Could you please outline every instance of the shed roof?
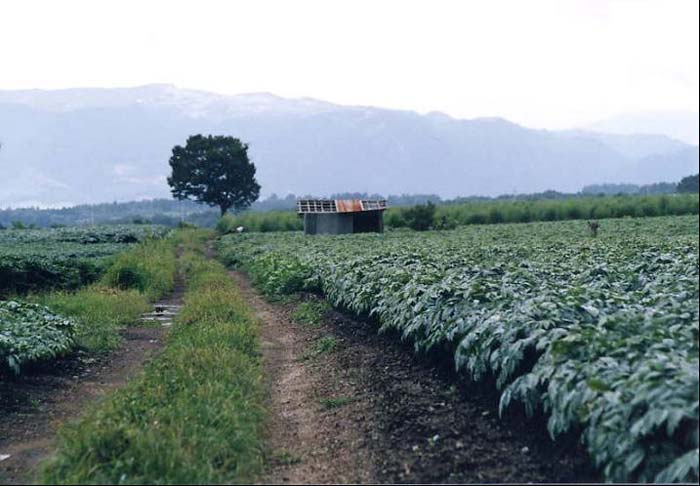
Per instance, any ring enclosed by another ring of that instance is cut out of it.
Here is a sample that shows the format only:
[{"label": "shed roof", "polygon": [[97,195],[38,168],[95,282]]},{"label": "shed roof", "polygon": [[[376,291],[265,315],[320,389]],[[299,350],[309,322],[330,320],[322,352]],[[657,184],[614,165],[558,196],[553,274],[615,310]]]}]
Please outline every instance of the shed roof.
[{"label": "shed roof", "polygon": [[334,200],[328,199],[305,199],[297,201],[297,213],[343,213],[373,211],[382,211],[386,209],[386,200],[374,200],[342,199]]}]

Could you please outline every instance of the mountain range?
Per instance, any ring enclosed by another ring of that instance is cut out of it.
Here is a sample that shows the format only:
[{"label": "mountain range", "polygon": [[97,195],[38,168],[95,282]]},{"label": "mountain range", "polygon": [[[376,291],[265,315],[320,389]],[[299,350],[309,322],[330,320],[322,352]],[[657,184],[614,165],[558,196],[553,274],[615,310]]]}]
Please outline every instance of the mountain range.
[{"label": "mountain range", "polygon": [[195,133],[233,135],[250,144],[249,153],[264,194],[327,194],[354,191],[383,194],[432,193],[447,197],[547,191],[575,192],[585,185],[606,182],[648,183],[677,180],[698,170],[698,146],[658,133],[609,134],[597,128],[556,131],[530,129],[500,118],[457,119],[436,111],[428,114],[363,106],[345,106],[308,98],[290,99],[264,93],[228,96],[161,85],[148,85],[134,88],[0,91],[0,207],[31,205],[49,206],[168,197],[168,161],[172,147]]},{"label": "mountain range", "polygon": [[588,125],[587,128],[591,130],[623,135],[661,133],[693,145],[698,145],[700,133],[700,121],[697,112],[683,111],[661,111],[659,112],[643,112],[623,114],[607,118]]}]

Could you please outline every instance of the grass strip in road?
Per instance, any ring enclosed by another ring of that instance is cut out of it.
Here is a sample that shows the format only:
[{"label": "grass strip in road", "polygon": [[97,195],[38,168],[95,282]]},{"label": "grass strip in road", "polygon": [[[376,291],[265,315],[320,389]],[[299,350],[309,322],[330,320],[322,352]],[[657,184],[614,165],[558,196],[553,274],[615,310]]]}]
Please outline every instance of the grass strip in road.
[{"label": "grass strip in road", "polygon": [[164,351],[146,367],[142,374],[102,402],[79,421],[61,429],[58,453],[43,468],[42,481],[49,483],[135,484],[242,483],[253,480],[262,467],[263,396],[256,321],[222,266],[195,253],[188,252],[181,257],[187,283],[185,304],[173,327]]}]

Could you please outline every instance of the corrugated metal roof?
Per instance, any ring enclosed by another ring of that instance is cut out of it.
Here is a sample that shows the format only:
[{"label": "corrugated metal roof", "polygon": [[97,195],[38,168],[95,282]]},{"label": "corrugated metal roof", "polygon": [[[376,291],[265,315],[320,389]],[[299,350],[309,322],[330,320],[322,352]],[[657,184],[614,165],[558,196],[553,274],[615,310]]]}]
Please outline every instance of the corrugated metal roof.
[{"label": "corrugated metal roof", "polygon": [[318,199],[314,200],[297,200],[297,213],[341,213],[384,210],[387,208],[386,200],[361,200],[357,199],[341,200],[329,200]]},{"label": "corrugated metal roof", "polygon": [[362,201],[358,200],[354,200],[350,199],[351,200],[335,200],[336,209],[338,213],[355,212],[359,212],[363,211]]}]

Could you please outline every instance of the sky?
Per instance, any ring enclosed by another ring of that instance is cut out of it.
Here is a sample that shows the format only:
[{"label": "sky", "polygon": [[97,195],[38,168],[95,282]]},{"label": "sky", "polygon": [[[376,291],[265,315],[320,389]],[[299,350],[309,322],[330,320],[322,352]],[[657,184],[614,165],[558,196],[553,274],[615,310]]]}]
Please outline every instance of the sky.
[{"label": "sky", "polygon": [[239,1],[115,0],[0,0],[0,89],[95,87],[118,87],[160,83],[227,94],[266,92],[289,97],[312,97],[343,104],[368,105],[427,112],[441,111],[456,117],[499,116],[531,127],[556,129],[582,125],[621,113],[653,111],[698,111],[698,0],[529,0],[525,1],[475,0],[350,0]]}]

